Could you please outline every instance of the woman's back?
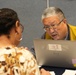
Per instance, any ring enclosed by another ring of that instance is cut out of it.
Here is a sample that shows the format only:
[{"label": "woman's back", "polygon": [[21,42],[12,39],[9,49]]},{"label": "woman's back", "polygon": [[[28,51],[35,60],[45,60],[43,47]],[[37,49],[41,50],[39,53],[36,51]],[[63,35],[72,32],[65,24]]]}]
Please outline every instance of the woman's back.
[{"label": "woman's back", "polygon": [[36,60],[35,60],[33,55],[27,50],[24,49],[26,48],[20,47],[21,48],[15,47],[6,47],[4,48],[0,48],[0,75],[40,75],[39,72],[39,71]]}]

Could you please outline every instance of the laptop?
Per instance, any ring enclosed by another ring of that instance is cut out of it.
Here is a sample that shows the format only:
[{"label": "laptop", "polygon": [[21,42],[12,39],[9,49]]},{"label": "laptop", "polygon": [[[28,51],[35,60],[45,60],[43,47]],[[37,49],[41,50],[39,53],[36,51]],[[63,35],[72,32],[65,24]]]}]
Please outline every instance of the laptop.
[{"label": "laptop", "polygon": [[76,69],[76,41],[61,40],[52,40],[38,39],[34,39],[34,45],[36,56],[37,62],[39,66],[45,65],[46,66],[61,67],[68,68],[72,68]]}]

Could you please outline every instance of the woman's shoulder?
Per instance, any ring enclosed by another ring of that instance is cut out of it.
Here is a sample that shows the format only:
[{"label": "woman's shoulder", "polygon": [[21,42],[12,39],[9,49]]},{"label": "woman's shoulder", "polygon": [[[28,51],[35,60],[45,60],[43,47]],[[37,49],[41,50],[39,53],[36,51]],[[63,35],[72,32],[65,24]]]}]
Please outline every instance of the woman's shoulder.
[{"label": "woman's shoulder", "polygon": [[20,54],[27,58],[33,57],[32,52],[31,54],[30,50],[28,50],[24,47],[15,47],[15,49],[18,55],[19,54]]},{"label": "woman's shoulder", "polygon": [[7,55],[10,56],[8,55],[15,56],[22,56],[28,58],[33,57],[32,53],[24,47],[18,47],[11,46],[7,47],[4,47],[0,48],[0,52],[1,50],[0,55],[4,55],[2,54]]},{"label": "woman's shoulder", "polygon": [[29,49],[27,51],[26,47],[21,47],[23,46],[19,47],[10,47],[11,51],[14,53],[15,51],[16,55],[22,56],[28,58],[26,59],[33,57],[33,56]]}]

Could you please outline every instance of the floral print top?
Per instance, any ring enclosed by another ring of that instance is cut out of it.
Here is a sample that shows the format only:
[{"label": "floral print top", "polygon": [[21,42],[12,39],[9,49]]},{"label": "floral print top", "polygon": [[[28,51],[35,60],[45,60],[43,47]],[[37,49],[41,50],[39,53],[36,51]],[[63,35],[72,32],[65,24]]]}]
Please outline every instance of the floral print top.
[{"label": "floral print top", "polygon": [[0,48],[0,75],[40,75],[40,72],[36,61],[33,55],[27,50],[24,49],[26,48],[20,47],[6,47],[4,48]]}]

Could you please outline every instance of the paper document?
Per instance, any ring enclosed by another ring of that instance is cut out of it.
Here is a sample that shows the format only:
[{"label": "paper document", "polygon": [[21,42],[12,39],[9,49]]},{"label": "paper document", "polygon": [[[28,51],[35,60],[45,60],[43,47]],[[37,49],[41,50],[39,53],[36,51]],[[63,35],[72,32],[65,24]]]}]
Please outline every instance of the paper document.
[{"label": "paper document", "polygon": [[54,71],[50,71],[50,73],[51,75],[55,75],[55,72]]},{"label": "paper document", "polygon": [[61,75],[76,75],[76,70],[65,70],[65,72]]}]

